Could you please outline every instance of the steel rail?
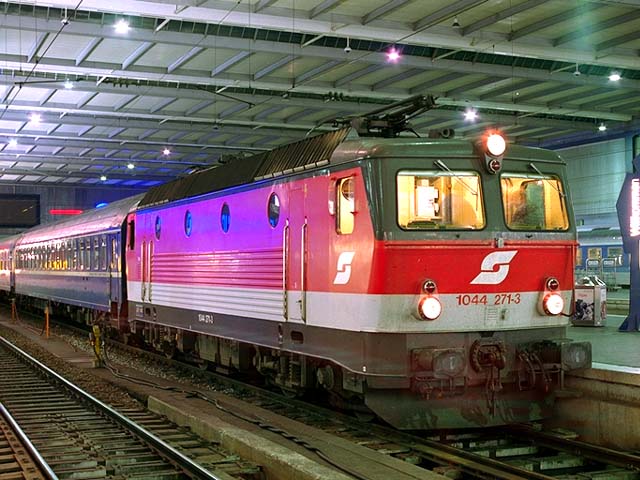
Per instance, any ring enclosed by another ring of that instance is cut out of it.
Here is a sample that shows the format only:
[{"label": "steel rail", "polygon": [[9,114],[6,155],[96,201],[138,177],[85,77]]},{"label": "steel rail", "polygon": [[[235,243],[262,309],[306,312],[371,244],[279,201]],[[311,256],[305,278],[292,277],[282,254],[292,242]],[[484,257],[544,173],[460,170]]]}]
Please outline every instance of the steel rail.
[{"label": "steel rail", "polygon": [[520,435],[524,434],[538,445],[562,451],[580,456],[618,467],[635,471],[640,472],[640,456],[614,450],[596,445],[590,444],[577,440],[563,438],[555,435],[539,431],[526,425],[514,425],[506,428]]},{"label": "steel rail", "polygon": [[50,480],[58,480],[57,476],[24,432],[19,425],[11,415],[1,401],[0,403],[0,414],[11,428],[25,447],[29,454],[40,470],[44,477]]},{"label": "steel rail", "polygon": [[182,469],[197,479],[208,480],[223,480],[222,478],[210,472],[172,447],[156,436],[121,414],[109,406],[78,387],[39,361],[8,341],[4,338],[0,336],[0,345],[17,354],[32,365],[45,373],[63,385],[79,397],[97,408],[107,416],[134,433],[139,437],[152,446],[161,454],[165,456]]}]

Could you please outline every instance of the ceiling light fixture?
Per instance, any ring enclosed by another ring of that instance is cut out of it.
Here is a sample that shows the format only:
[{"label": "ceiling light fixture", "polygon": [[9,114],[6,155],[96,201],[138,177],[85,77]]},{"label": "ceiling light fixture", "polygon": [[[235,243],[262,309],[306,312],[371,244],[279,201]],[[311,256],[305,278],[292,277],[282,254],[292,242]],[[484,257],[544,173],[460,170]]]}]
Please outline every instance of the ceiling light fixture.
[{"label": "ceiling light fixture", "polygon": [[581,75],[581,71],[580,73],[578,63],[576,63],[575,69],[573,73],[574,77],[575,75],[576,77]]},{"label": "ceiling light fixture", "polygon": [[18,142],[15,138],[11,138],[8,143],[8,145],[10,148],[14,148],[17,147],[18,143]]},{"label": "ceiling light fixture", "polygon": [[466,121],[474,121],[477,119],[478,115],[477,111],[473,108],[469,107],[464,112],[464,117]]},{"label": "ceiling light fixture", "polygon": [[132,163],[128,163],[127,166],[128,169],[131,170],[135,168],[135,165]]},{"label": "ceiling light fixture", "polygon": [[602,132],[606,131],[607,129],[606,125],[603,123],[601,123],[598,128],[599,131]]},{"label": "ceiling light fixture", "polygon": [[41,120],[41,115],[37,113],[31,113],[29,117],[29,122],[34,123],[32,124],[36,125],[40,124]]},{"label": "ceiling light fixture", "polygon": [[386,53],[387,56],[387,60],[391,62],[397,62],[400,58],[401,57],[400,53],[395,47],[391,47]]},{"label": "ceiling light fixture", "polygon": [[74,85],[72,81],[68,79],[66,79],[64,83],[64,88],[67,89],[73,89]]},{"label": "ceiling light fixture", "polygon": [[619,72],[614,71],[614,72],[611,73],[608,78],[611,81],[616,82],[620,80],[621,78],[621,76]]},{"label": "ceiling light fixture", "polygon": [[100,180],[104,182],[107,180],[107,176],[105,175],[101,175]]},{"label": "ceiling light fixture", "polygon": [[120,34],[124,34],[128,33],[129,29],[130,29],[129,24],[126,20],[122,19],[119,19],[114,26],[116,33]]},{"label": "ceiling light fixture", "polygon": [[166,156],[170,155],[171,154],[171,150],[168,148],[166,147],[164,148],[162,153]]},{"label": "ceiling light fixture", "polygon": [[456,29],[460,29],[461,26],[458,20],[458,17],[456,16],[455,15],[454,20],[452,26],[452,28]]}]

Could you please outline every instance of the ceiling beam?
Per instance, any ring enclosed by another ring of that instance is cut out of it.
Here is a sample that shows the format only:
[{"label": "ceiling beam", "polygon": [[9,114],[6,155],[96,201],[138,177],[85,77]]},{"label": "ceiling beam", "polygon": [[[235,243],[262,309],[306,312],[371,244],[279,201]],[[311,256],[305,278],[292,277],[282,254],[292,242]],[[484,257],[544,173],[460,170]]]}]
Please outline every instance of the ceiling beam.
[{"label": "ceiling beam", "polygon": [[370,65],[342,77],[334,82],[333,85],[335,87],[339,87],[347,84],[357,79],[378,71],[385,67],[382,65]]},{"label": "ceiling beam", "polygon": [[554,39],[552,43],[554,47],[577,40],[585,41],[587,37],[596,33],[612,28],[619,28],[624,24],[636,20],[640,18],[640,9],[636,8],[635,10],[629,11],[615,17],[606,20],[598,21],[586,25],[582,28],[578,28]]},{"label": "ceiling beam", "polygon": [[546,16],[541,20],[508,34],[508,40],[512,42],[516,40],[561,23],[588,14],[595,12],[597,10],[606,6],[605,4],[591,3],[589,2],[579,3],[578,8],[571,8],[562,13],[551,16]]},{"label": "ceiling beam", "polygon": [[329,11],[335,8],[347,0],[324,0],[320,4],[315,6],[309,13],[309,18],[312,19]]},{"label": "ceiling beam", "polygon": [[75,65],[80,66],[98,46],[102,42],[102,38],[91,38],[86,45],[75,58]]},{"label": "ceiling beam", "polygon": [[253,10],[254,13],[258,13],[266,8],[267,8],[276,3],[279,0],[259,0],[254,7]]},{"label": "ceiling beam", "polygon": [[[374,40],[392,43],[413,33],[411,44],[439,48],[460,49],[485,53],[493,45],[501,45],[509,40],[507,33],[484,32],[480,42],[470,36],[464,37],[447,26],[438,27],[424,32],[415,32],[407,22],[379,20],[374,26],[362,25],[360,16],[338,15],[328,15],[300,22],[296,27],[299,32],[311,35],[335,35],[339,23],[339,36]],[[229,4],[215,5],[205,8],[186,10],[193,15],[182,15],[173,19],[185,22],[185,32],[174,32],[167,30],[155,33],[152,29],[131,29],[128,35],[129,40],[166,42],[167,38],[174,38],[178,43],[189,46],[198,45],[210,48],[226,48],[219,44],[215,46],[216,40],[220,43],[223,37],[213,35],[203,38],[201,34],[191,33],[195,40],[187,40],[187,27],[191,21],[202,24],[246,26],[250,24],[253,28],[274,30],[274,21],[287,26],[295,15],[301,13],[290,8],[278,8],[266,15],[253,15],[247,4],[234,5],[233,15],[229,15]],[[551,43],[534,38],[509,45],[509,54],[533,58],[547,58],[558,61],[587,63],[591,62],[597,65],[612,65],[613,61],[621,68],[635,68],[636,63],[630,58],[595,57],[590,49],[550,49]],[[67,0],[51,0],[46,3],[51,6],[49,18],[44,16],[36,19],[7,14],[0,17],[1,28],[8,28],[20,24],[20,30],[43,31],[56,33],[59,29],[59,21],[51,17],[56,6],[63,8],[69,6]],[[116,14],[150,16],[149,2],[127,2],[114,5],[93,0],[96,9]],[[84,23],[78,18],[65,28],[65,34],[121,38],[107,25],[97,29],[95,24]],[[154,15],[160,18],[173,17],[172,9],[156,6]],[[234,39],[243,43],[246,50],[250,41],[246,39]],[[15,0],[15,3],[29,3],[33,0]],[[91,1],[84,0],[83,7],[88,8]],[[7,18],[11,16],[22,19],[17,21]]]},{"label": "ceiling beam", "polygon": [[494,24],[502,20],[513,16],[538,6],[549,1],[550,0],[527,0],[517,5],[509,7],[494,14],[483,18],[464,27],[460,31],[463,36],[468,35],[474,32]]},{"label": "ceiling beam", "polygon": [[395,75],[392,75],[372,85],[371,89],[375,91],[402,81],[415,76],[425,73],[423,69],[413,68],[412,69],[406,70]]},{"label": "ceiling beam", "polygon": [[49,34],[45,32],[37,34],[34,43],[31,48],[27,54],[27,61],[32,62],[36,57],[37,53],[41,48],[47,39]]},{"label": "ceiling beam", "polygon": [[225,61],[215,67],[211,72],[211,76],[213,77],[221,73],[230,68],[234,65],[240,62],[246,58],[252,55],[253,52],[249,51],[240,51]]},{"label": "ceiling beam", "polygon": [[433,26],[443,21],[458,15],[487,1],[488,0],[458,0],[420,19],[411,26],[414,31],[419,31]]},{"label": "ceiling beam", "polygon": [[484,94],[479,96],[479,100],[484,100],[488,98],[493,98],[498,97],[502,95],[520,90],[534,86],[539,84],[539,82],[534,80],[528,81],[519,81],[513,82],[500,88],[492,90]]},{"label": "ceiling beam", "polygon": [[362,25],[366,25],[371,22],[396,10],[408,4],[411,0],[392,0],[368,13],[362,17],[361,21]]},{"label": "ceiling beam", "polygon": [[138,60],[154,46],[154,42],[144,42],[138,46],[130,55],[126,57],[121,66],[122,70],[126,70],[130,66]]},{"label": "ceiling beam", "polygon": [[206,49],[203,47],[197,46],[190,49],[189,51],[182,55],[170,64],[167,68],[167,72],[171,73],[186,63],[191,60]]},{"label": "ceiling beam", "polygon": [[268,75],[274,71],[285,66],[299,58],[299,55],[287,55],[279,60],[265,67],[254,73],[253,78],[254,80],[258,80]]},{"label": "ceiling beam", "polygon": [[303,83],[321,75],[343,63],[342,60],[332,60],[309,70],[303,73],[296,77],[295,82],[296,85],[299,85]]},{"label": "ceiling beam", "polygon": [[[280,53],[284,55],[302,55],[333,60],[339,58],[350,61],[349,55],[338,48],[311,46],[305,48],[287,43],[262,40],[250,41],[245,39],[218,37],[214,40],[200,35],[164,31],[154,35],[143,30],[132,34],[134,40],[183,45],[198,44],[202,47],[213,48],[227,48],[245,50],[249,47],[254,52]],[[434,65],[428,57],[404,56],[403,63],[408,67],[438,68],[453,71],[466,71],[470,73],[482,73],[506,77],[537,78],[548,80],[551,74],[546,70],[485,63],[471,63],[467,61],[440,60]],[[566,62],[577,62],[595,65],[611,65],[611,61],[604,58],[594,58],[592,51],[587,54],[580,51],[565,52],[561,49],[551,49],[539,41],[535,46],[528,45],[525,52],[518,52],[519,44],[515,44],[510,51],[511,55],[522,55]],[[55,60],[44,58],[38,66],[38,70],[56,71],[60,73],[97,74],[127,76],[126,72],[119,71],[120,64],[93,64],[91,69],[74,69],[73,63],[60,59]],[[163,78],[167,72],[136,66],[136,71],[132,78]],[[19,56],[4,54],[0,60],[5,62],[5,68],[30,69],[33,65],[16,62],[14,68],[12,62],[19,60]],[[358,59],[362,64],[370,63],[386,64],[386,57],[382,54],[373,52]],[[637,59],[627,61],[618,55],[615,59],[615,66],[619,68],[637,68]],[[573,78],[573,74],[567,73],[563,81],[570,83],[602,81],[599,77],[581,78]],[[113,32],[96,32],[96,27],[80,24],[77,29],[92,35],[101,34],[113,36]],[[17,21],[18,17],[4,16],[0,15],[0,27],[10,28],[9,19]],[[166,77],[182,83],[189,81],[182,74]],[[477,46],[465,45],[466,50],[485,52],[486,48],[481,49]],[[25,19],[23,27],[29,29],[29,19]],[[461,43],[454,38],[447,38],[447,42]],[[201,82],[202,78],[195,76],[191,80]],[[210,77],[210,72],[202,72],[202,76]],[[247,78],[242,81],[248,83],[256,79]],[[43,24],[38,27],[47,28],[48,21]],[[555,55],[563,51],[564,55]],[[236,74],[236,79],[243,77]],[[396,31],[394,39],[399,35]]]},{"label": "ceiling beam", "polygon": [[640,31],[634,30],[632,32],[612,38],[595,45],[595,50],[599,53],[603,51],[632,41],[638,40],[640,37]]}]

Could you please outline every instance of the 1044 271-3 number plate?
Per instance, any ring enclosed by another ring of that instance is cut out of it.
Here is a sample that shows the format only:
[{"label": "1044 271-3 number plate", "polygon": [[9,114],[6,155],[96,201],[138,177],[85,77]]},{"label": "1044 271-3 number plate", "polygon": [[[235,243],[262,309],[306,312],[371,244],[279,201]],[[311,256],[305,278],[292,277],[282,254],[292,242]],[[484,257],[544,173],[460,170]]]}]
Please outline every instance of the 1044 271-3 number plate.
[{"label": "1044 271-3 number plate", "polygon": [[520,293],[499,293],[495,294],[463,294],[455,296],[457,305],[461,306],[482,305],[489,305],[493,306],[500,305],[504,305],[519,304],[521,301],[521,297]]}]

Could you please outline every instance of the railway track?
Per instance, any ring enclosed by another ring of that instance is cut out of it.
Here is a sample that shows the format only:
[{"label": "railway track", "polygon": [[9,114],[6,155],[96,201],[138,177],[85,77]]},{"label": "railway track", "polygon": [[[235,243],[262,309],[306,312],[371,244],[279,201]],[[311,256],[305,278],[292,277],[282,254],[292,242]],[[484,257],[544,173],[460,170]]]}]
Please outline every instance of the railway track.
[{"label": "railway track", "polygon": [[[126,361],[132,365],[135,357],[145,356],[154,365],[162,365],[163,372],[169,368],[176,369],[176,375],[199,379],[243,401],[376,451],[454,478],[559,480],[623,480],[640,479],[640,456],[615,451],[575,440],[570,434],[543,432],[531,426],[521,425],[506,428],[459,432],[415,433],[402,432],[382,425],[361,421],[354,417],[228,377],[187,364],[169,359],[162,355],[111,341],[109,348],[116,355],[134,355]],[[269,430],[279,432],[286,437],[298,441],[299,437],[278,427],[256,419],[255,424]],[[245,415],[237,416],[247,419]]]},{"label": "railway track", "polygon": [[[203,379],[216,385],[228,395],[234,395],[244,401],[358,444],[454,478],[560,480],[588,479],[611,480],[625,480],[640,479],[640,456],[619,452],[579,441],[563,432],[543,432],[533,426],[519,425],[511,427],[449,433],[442,432],[432,436],[419,433],[406,433],[376,423],[364,422],[351,416],[234,379],[211,371],[204,371],[198,367],[168,359],[164,356],[119,343],[113,342],[111,346],[138,355],[149,356],[153,363],[159,363],[180,370],[185,376]],[[263,423],[263,428],[279,431],[278,427]],[[282,432],[285,437],[291,432]]]},{"label": "railway track", "polygon": [[46,463],[11,415],[0,402],[0,479],[5,480],[57,480],[57,477]]},{"label": "railway track", "polygon": [[234,479],[259,480],[263,478],[259,467],[241,461],[161,417],[148,411],[131,409],[118,411],[100,401],[63,378],[35,359],[0,337],[0,399],[17,423],[31,440],[56,476],[61,479],[149,479],[166,480],[187,479],[230,480]]}]

